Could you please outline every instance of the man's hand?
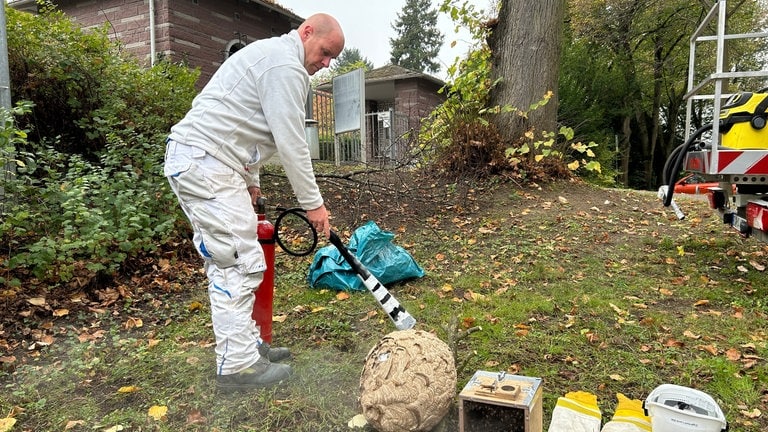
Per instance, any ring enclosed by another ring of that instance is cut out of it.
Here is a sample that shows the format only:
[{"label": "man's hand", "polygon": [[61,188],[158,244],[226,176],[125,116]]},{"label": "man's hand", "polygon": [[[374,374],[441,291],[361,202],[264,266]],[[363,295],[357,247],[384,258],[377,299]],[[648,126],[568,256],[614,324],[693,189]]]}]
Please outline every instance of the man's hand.
[{"label": "man's hand", "polygon": [[329,215],[324,204],[319,207],[315,209],[306,211],[307,217],[312,225],[318,233],[322,233],[326,239],[330,238],[330,228]]},{"label": "man's hand", "polygon": [[258,207],[257,206],[257,202],[258,198],[262,196],[261,193],[260,187],[256,186],[251,186],[247,189],[250,195],[251,199],[251,203],[254,208]]}]

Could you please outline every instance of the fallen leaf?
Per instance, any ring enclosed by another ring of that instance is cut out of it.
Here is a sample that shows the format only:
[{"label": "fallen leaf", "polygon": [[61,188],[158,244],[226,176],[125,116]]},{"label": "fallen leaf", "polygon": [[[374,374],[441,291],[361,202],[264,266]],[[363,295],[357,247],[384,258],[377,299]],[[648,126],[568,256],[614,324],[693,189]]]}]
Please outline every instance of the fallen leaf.
[{"label": "fallen leaf", "polygon": [[609,303],[609,306],[613,309],[616,314],[621,316],[626,315],[627,315],[627,312],[619,308],[619,307],[612,303]]},{"label": "fallen leaf", "polygon": [[674,294],[673,291],[670,290],[665,288],[661,288],[660,290],[659,288],[659,293],[663,294],[661,295],[671,296]]},{"label": "fallen leaf", "polygon": [[336,298],[337,300],[341,301],[349,299],[350,297],[349,293],[345,291],[341,291],[337,293]]},{"label": "fallen leaf", "polygon": [[717,348],[710,344],[711,345],[700,345],[696,347],[699,349],[708,352],[713,355],[717,355],[718,351]]},{"label": "fallen leaf", "polygon": [[138,328],[143,327],[143,322],[141,318],[139,318],[129,317],[125,323],[124,324],[124,328],[127,329]]},{"label": "fallen leaf", "polygon": [[737,361],[741,358],[741,354],[740,351],[734,348],[731,348],[725,351],[725,355],[727,359],[733,361]]},{"label": "fallen leaf", "polygon": [[287,315],[283,314],[279,314],[281,315],[276,315],[272,317],[272,321],[281,323],[286,321],[287,317]]},{"label": "fallen leaf", "polygon": [[137,386],[123,386],[118,389],[118,393],[133,393],[138,391],[141,389]]},{"label": "fallen leaf", "polygon": [[201,310],[203,307],[202,303],[198,301],[192,301],[188,306],[188,311],[193,312]]},{"label": "fallen leaf", "polygon": [[67,309],[56,309],[55,311],[54,309],[53,316],[56,317],[60,317],[65,316],[69,314],[69,310]]},{"label": "fallen leaf", "polygon": [[368,424],[366,419],[364,415],[362,414],[358,414],[353,417],[353,418],[349,420],[348,425],[349,428],[362,428],[366,426]]},{"label": "fallen leaf", "polygon": [[608,376],[612,379],[612,380],[620,382],[620,381],[624,381],[625,379],[624,377],[618,374],[612,374]]},{"label": "fallen leaf", "polygon": [[740,413],[746,417],[753,419],[758,418],[760,417],[762,413],[759,409],[756,408],[750,411],[741,410]]},{"label": "fallen leaf", "polygon": [[104,430],[103,432],[117,432],[125,430],[123,429],[125,428],[121,425],[116,425],[114,426]]},{"label": "fallen leaf", "polygon": [[675,340],[677,339],[671,338],[664,342],[664,346],[667,347],[683,347],[685,343]]},{"label": "fallen leaf", "polygon": [[709,300],[701,299],[703,300],[698,300],[698,301],[694,303],[694,307],[704,306],[705,305],[709,305],[710,301]]},{"label": "fallen leaf", "polygon": [[368,320],[371,318],[375,317],[378,313],[376,310],[371,310],[367,312],[365,317],[361,318],[360,321],[363,322]]},{"label": "fallen leaf", "polygon": [[46,299],[41,297],[37,297],[33,298],[28,298],[27,302],[35,306],[42,306],[46,304]]},{"label": "fallen leaf", "polygon": [[0,432],[8,432],[12,429],[16,422],[16,418],[7,417],[5,418],[0,419]]},{"label": "fallen leaf", "polygon": [[473,292],[472,290],[468,290],[464,295],[464,299],[470,301],[474,301],[476,302],[485,299],[485,295],[478,293]]},{"label": "fallen leaf", "polygon": [[155,405],[155,406],[150,407],[148,411],[148,415],[153,418],[157,421],[162,420],[166,415],[168,410],[167,406],[159,406]]},{"label": "fallen leaf", "polygon": [[187,425],[198,424],[205,424],[208,420],[203,416],[202,412],[198,410],[194,410],[187,415]]},{"label": "fallen leaf", "polygon": [[740,265],[738,267],[737,265],[737,270],[738,270],[743,273],[747,273],[748,271],[749,270],[745,267]]},{"label": "fallen leaf", "polygon": [[757,270],[762,272],[763,271],[765,270],[765,266],[762,265],[754,261],[749,261],[750,265]]},{"label": "fallen leaf", "polygon": [[689,330],[685,330],[687,331],[684,331],[683,335],[691,339],[698,339],[702,336],[693,333],[693,332]]},{"label": "fallen leaf", "polygon": [[78,426],[81,426],[85,424],[86,423],[82,420],[71,420],[73,421],[68,421],[65,426],[65,430],[69,430]]}]

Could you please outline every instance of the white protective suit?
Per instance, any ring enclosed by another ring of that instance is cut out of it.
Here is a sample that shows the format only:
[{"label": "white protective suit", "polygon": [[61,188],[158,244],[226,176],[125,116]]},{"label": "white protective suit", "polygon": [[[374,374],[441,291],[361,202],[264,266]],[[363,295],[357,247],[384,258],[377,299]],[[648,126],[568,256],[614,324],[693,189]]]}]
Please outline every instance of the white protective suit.
[{"label": "white protective suit", "polygon": [[234,54],[224,62],[194,101],[191,109],[181,121],[172,127],[167,144],[164,172],[194,230],[193,244],[204,259],[216,342],[217,374],[224,375],[237,373],[250,366],[259,358],[260,332],[251,317],[255,291],[260,285],[266,268],[263,252],[257,238],[257,220],[247,188],[259,185],[259,163],[278,153],[298,201],[306,211],[321,207],[323,200],[314,177],[309,150],[304,134],[305,104],[310,86],[309,75],[304,66],[304,47],[296,30],[284,35],[251,43]]}]

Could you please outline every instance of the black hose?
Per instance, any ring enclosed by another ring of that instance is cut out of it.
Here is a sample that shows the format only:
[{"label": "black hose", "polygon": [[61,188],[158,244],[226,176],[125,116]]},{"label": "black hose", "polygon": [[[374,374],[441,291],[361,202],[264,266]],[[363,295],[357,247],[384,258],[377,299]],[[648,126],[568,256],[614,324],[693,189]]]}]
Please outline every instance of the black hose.
[{"label": "black hose", "polygon": [[[276,243],[288,254],[294,256],[304,256],[308,255],[314,251],[318,243],[318,236],[317,231],[306,216],[306,211],[301,208],[287,208],[278,207],[277,209],[280,213],[275,220],[274,227],[274,235]],[[279,235],[280,224],[285,216],[293,215],[298,217],[306,223],[312,232],[312,245],[307,249],[297,251],[289,247],[283,243]]]},{"label": "black hose", "polygon": [[684,143],[677,146],[670,154],[665,162],[663,169],[662,184],[668,184],[669,182],[671,169],[679,154],[679,152],[683,150],[687,145],[687,143]]},{"label": "black hose", "polygon": [[[673,151],[668,160],[677,152],[674,163],[667,172],[666,167],[663,175],[669,179],[667,183],[667,192],[665,196],[663,205],[668,208],[671,204],[674,191],[674,185],[678,179],[678,175],[684,162],[685,157],[690,150],[696,147],[694,144],[697,139],[705,132],[712,129],[714,125],[710,124],[702,127],[692,134],[685,143]],[[668,165],[665,162],[665,167]]]}]

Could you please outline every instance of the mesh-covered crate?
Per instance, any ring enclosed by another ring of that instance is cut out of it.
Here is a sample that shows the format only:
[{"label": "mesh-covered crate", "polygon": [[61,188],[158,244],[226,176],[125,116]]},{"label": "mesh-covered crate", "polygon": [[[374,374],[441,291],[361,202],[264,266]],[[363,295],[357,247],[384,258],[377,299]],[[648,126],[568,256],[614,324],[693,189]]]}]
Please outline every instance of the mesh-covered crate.
[{"label": "mesh-covered crate", "polygon": [[543,425],[542,410],[542,379],[496,372],[477,371],[459,395],[459,432],[542,432]]}]

